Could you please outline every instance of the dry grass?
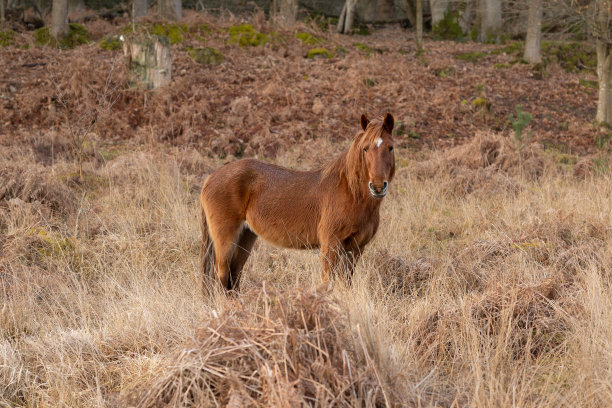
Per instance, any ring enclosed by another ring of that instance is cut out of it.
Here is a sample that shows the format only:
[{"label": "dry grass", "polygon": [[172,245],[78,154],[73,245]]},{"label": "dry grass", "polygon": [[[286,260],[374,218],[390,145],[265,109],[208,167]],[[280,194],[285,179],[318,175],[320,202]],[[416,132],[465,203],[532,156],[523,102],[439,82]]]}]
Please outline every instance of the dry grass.
[{"label": "dry grass", "polygon": [[[217,293],[204,299],[197,267],[199,235],[197,197],[202,173],[219,164],[191,152],[184,155],[158,148],[125,153],[107,162],[87,161],[85,182],[79,184],[64,176],[75,172],[78,165],[70,161],[31,165],[32,157],[12,151],[11,168],[20,169],[28,176],[4,189],[0,209],[0,406],[249,406],[282,406],[306,404],[325,406],[609,406],[612,396],[612,233],[610,229],[612,179],[608,176],[575,179],[570,170],[558,169],[542,155],[543,166],[529,177],[513,171],[511,150],[504,151],[507,158],[497,164],[462,160],[460,152],[471,150],[468,145],[401,168],[383,207],[381,230],[359,263],[355,284],[350,289],[338,285],[330,292],[318,289],[320,269],[317,253],[282,250],[259,243],[246,268],[243,294],[233,299]],[[514,188],[454,189],[452,179],[462,172],[476,186],[482,170],[506,179]],[[506,142],[497,136],[482,135],[475,144],[490,140]],[[39,177],[33,189],[28,177]],[[321,146],[336,147],[323,140]]]}]

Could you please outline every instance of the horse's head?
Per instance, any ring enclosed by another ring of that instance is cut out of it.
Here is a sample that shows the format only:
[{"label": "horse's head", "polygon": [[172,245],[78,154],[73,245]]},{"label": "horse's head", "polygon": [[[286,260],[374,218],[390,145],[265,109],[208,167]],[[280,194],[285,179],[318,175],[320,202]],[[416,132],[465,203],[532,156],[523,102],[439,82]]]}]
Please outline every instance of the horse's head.
[{"label": "horse's head", "polygon": [[371,195],[376,198],[381,198],[386,195],[388,186],[394,175],[395,169],[394,150],[394,143],[392,137],[392,132],[394,125],[394,117],[388,112],[382,120],[376,119],[369,121],[365,115],[361,115],[361,126],[364,131],[359,143],[365,169],[368,189]]}]

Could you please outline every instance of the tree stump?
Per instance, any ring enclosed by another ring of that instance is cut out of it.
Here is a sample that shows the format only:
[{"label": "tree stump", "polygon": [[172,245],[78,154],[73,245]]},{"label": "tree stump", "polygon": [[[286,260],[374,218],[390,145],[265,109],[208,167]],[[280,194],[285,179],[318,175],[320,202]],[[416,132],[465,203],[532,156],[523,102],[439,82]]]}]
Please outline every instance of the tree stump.
[{"label": "tree stump", "polygon": [[124,53],[128,58],[131,85],[148,89],[153,89],[161,87],[169,83],[171,79],[172,64],[172,60],[170,52],[170,42],[167,37],[154,35],[150,37],[142,36],[137,36],[125,39],[123,46]]}]

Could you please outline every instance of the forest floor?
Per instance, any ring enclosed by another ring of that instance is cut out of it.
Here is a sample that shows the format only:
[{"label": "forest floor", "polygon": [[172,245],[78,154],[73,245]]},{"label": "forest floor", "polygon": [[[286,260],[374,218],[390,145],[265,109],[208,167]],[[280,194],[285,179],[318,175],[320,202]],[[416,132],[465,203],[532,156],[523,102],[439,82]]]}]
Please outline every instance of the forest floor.
[{"label": "forest floor", "polygon": [[[542,69],[517,62],[517,42],[500,46],[425,40],[426,53],[416,56],[412,34],[394,26],[376,30],[369,36],[341,36],[301,22],[293,31],[275,32],[259,14],[247,20],[268,39],[265,45],[242,47],[232,43],[229,28],[245,22],[237,18],[188,15],[176,35],[172,85],[154,92],[130,89],[121,51],[102,50],[100,40],[121,34],[128,21],[87,21],[93,42],[67,51],[35,46],[31,32],[16,33],[10,46],[0,51],[0,406],[80,407],[277,406],[609,407],[612,398],[612,192],[607,128],[594,125],[596,95],[591,61],[584,55],[552,61],[552,56],[578,48],[548,44],[548,62]],[[297,168],[314,168],[346,148],[358,129],[361,112],[375,117],[389,111],[396,116],[396,176],[382,205],[380,230],[359,261],[352,286],[321,287],[319,254],[315,251],[291,251],[258,242],[244,269],[240,294],[227,296],[209,284],[203,294],[199,258],[199,191],[205,176],[226,162],[250,156]],[[519,150],[508,117],[518,105],[533,116]],[[192,60],[187,47],[216,47],[225,57],[221,64],[200,65]],[[305,58],[311,48],[327,48],[333,58]]]}]

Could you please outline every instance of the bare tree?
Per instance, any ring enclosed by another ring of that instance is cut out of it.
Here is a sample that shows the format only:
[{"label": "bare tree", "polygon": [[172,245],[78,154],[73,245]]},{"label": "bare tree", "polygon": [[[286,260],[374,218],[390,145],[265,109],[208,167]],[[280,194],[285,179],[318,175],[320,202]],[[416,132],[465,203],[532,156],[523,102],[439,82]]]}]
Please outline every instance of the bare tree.
[{"label": "bare tree", "polygon": [[529,4],[528,22],[527,31],[524,54],[524,58],[527,62],[534,63],[540,63],[542,59],[541,56],[541,37],[542,15],[542,0],[532,0]]},{"label": "bare tree", "polygon": [[53,0],[52,10],[51,29],[51,34],[57,39],[63,38],[68,35],[69,31],[68,20],[67,21],[68,13],[68,0]]}]

